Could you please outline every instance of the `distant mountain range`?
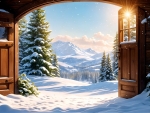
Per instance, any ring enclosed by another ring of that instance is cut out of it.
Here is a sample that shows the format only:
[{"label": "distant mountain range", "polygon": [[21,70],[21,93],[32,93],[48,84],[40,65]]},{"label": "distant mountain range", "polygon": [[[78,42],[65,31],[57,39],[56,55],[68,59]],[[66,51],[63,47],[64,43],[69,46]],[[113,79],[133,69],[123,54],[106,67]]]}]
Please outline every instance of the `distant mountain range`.
[{"label": "distant mountain range", "polygon": [[58,61],[60,68],[61,69],[59,70],[68,72],[81,71],[85,70],[94,71],[99,71],[100,67],[101,57],[102,57],[102,53],[98,53],[91,49],[91,48],[84,50],[78,47],[70,42],[57,41],[57,42],[52,43],[52,48],[57,56],[59,63]]}]

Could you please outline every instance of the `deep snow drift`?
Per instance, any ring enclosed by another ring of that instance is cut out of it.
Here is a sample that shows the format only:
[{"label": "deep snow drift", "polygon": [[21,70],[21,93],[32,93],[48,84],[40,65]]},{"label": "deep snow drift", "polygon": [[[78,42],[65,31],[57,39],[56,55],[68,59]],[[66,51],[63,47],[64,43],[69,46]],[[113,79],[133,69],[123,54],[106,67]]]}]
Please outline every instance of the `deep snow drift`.
[{"label": "deep snow drift", "polygon": [[141,94],[131,99],[126,99],[120,98],[119,99],[117,90],[118,90],[117,86],[118,82],[116,81],[107,82],[103,82],[95,84],[90,84],[77,81],[60,78],[39,77],[35,76],[29,76],[30,79],[37,85],[40,92],[40,95],[37,97],[33,96],[25,97],[18,95],[11,94],[7,96],[4,96],[0,95],[0,113],[150,113],[150,97],[147,97],[148,93],[144,92]]}]

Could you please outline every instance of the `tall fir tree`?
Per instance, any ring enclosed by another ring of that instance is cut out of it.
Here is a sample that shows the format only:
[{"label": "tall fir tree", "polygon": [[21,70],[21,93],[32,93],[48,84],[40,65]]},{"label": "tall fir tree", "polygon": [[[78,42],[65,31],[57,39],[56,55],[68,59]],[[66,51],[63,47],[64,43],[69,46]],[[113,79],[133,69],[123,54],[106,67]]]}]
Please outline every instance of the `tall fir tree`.
[{"label": "tall fir tree", "polygon": [[58,61],[56,54],[53,54],[53,66],[57,67],[56,68],[56,71],[54,72],[55,76],[60,77],[60,73]]},{"label": "tall fir tree", "polygon": [[118,58],[117,56],[118,52],[117,54],[118,50],[118,45],[119,47],[118,42],[119,44],[118,39],[118,34],[116,32],[116,36],[114,40],[113,51],[113,69],[114,75],[117,79],[118,75]]},{"label": "tall fir tree", "polygon": [[49,25],[48,21],[47,23],[45,17],[45,12],[43,9],[39,9],[34,11],[33,11],[30,17],[30,20],[27,28],[28,28],[27,34],[25,39],[28,44],[27,44],[28,46],[26,50],[24,52],[25,57],[23,58],[21,62],[25,65],[23,65],[23,69],[22,71],[28,75],[32,75],[47,76],[55,76],[54,74],[57,69],[56,67],[52,65],[52,60],[53,52],[51,48],[51,41],[48,37],[50,33],[49,29],[48,31]]},{"label": "tall fir tree", "polygon": [[110,56],[109,58],[109,54],[108,53],[106,60],[106,76],[105,74],[106,80],[115,80],[115,78],[113,72],[111,61]]},{"label": "tall fir tree", "polygon": [[24,17],[18,21],[19,33],[19,37],[24,33],[26,32],[27,28],[27,21],[25,17]]},{"label": "tall fir tree", "polygon": [[21,61],[24,57],[24,52],[27,46],[27,42],[26,44],[25,40],[27,29],[27,22],[24,16],[23,18],[19,20],[18,24],[19,28],[19,73],[21,74],[20,70],[22,69],[23,63],[22,65]]},{"label": "tall fir tree", "polygon": [[99,81],[102,81],[100,82],[105,81],[106,81],[106,76],[105,78],[106,74],[106,55],[104,50],[101,62],[100,73],[99,77]]}]

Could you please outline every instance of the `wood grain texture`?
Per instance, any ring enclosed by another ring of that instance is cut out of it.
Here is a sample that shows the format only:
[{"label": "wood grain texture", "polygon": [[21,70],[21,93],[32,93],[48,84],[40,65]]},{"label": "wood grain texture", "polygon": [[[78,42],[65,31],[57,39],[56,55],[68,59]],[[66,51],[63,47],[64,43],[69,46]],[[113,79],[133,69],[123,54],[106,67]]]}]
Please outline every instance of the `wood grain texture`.
[{"label": "wood grain texture", "polygon": [[[15,76],[14,72],[15,68],[14,62],[15,58],[15,53],[14,48],[15,50],[14,41],[15,38],[14,33],[15,32],[14,25],[14,18],[12,14],[5,13],[1,13],[0,11],[0,15],[3,15],[2,18],[6,18],[6,20],[9,22],[1,22],[4,20],[2,19],[1,19],[0,24],[2,25],[0,26],[5,27],[8,29],[7,38],[7,40],[0,40],[0,94],[7,95],[13,93],[14,93],[14,92],[16,88],[14,87],[15,81]],[[1,23],[4,23],[6,24],[1,24]],[[9,25],[11,22],[11,26]]]}]

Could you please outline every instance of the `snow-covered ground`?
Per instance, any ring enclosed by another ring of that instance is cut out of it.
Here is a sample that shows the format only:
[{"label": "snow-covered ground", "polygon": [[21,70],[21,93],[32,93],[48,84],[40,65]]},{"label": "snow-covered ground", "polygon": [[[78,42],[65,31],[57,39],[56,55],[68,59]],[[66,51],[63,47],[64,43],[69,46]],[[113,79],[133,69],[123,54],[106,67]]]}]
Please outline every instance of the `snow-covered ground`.
[{"label": "snow-covered ground", "polygon": [[37,97],[33,96],[25,97],[24,96],[11,94],[7,96],[4,96],[0,95],[0,113],[150,113],[150,97],[147,97],[148,94],[145,92],[135,97],[130,99],[126,99],[120,98],[119,99],[117,90],[118,91],[117,87],[118,82],[116,81],[107,82],[103,82],[95,84],[90,84],[77,81],[60,78],[39,77],[35,76],[30,77],[31,80],[37,85],[40,92],[40,95]]}]

